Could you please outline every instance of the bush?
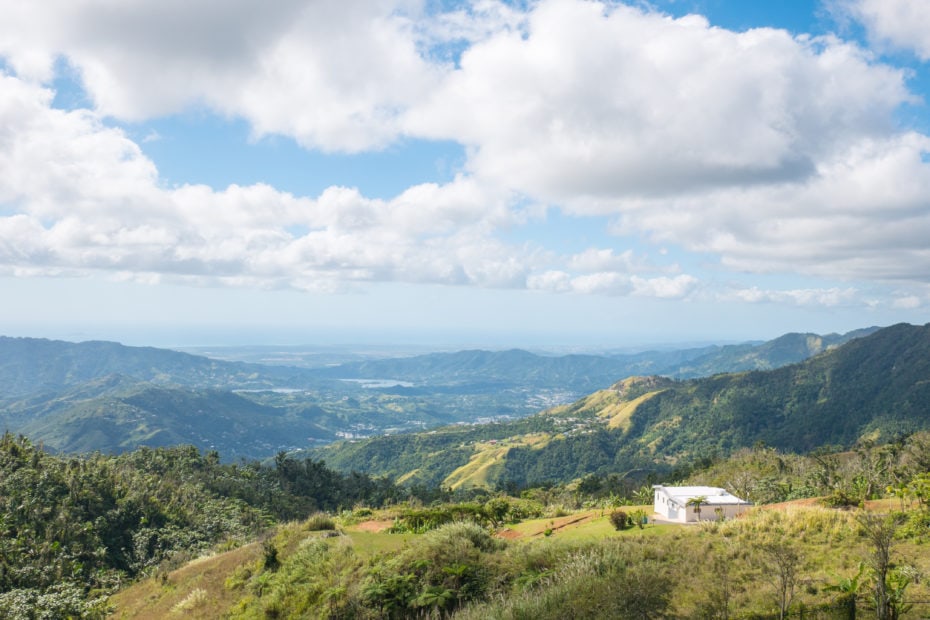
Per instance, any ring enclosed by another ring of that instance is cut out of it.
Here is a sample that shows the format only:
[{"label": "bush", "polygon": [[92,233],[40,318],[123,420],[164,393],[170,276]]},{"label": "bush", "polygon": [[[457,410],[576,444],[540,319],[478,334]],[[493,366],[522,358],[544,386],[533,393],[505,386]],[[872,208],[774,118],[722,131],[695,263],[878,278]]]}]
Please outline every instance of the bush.
[{"label": "bush", "polygon": [[310,516],[305,523],[305,528],[309,531],[335,530],[335,522],[333,518],[325,513],[319,512]]},{"label": "bush", "polygon": [[643,556],[644,548],[606,543],[600,545],[578,550],[559,560],[558,566],[538,579],[539,587],[529,587],[509,595],[474,603],[454,616],[463,620],[481,620],[485,618],[498,618],[504,620],[560,620],[567,618],[582,620],[598,620],[602,618],[630,618],[645,619],[666,617],[676,577],[664,570],[665,559],[650,560]]},{"label": "bush", "polygon": [[632,525],[631,520],[628,514],[621,510],[615,510],[609,514],[609,520],[617,531],[629,529]]},{"label": "bush", "polygon": [[262,565],[264,569],[271,571],[276,571],[280,566],[280,561],[277,548],[272,540],[265,540],[262,545],[263,557]]},{"label": "bush", "polygon": [[828,507],[835,508],[850,508],[859,506],[863,499],[860,495],[851,492],[846,489],[840,488],[834,488],[832,492],[826,497],[821,500],[822,504]]},{"label": "bush", "polygon": [[391,529],[391,533],[426,533],[443,525],[458,522],[470,522],[482,526],[491,525],[493,522],[484,506],[480,504],[461,503],[459,504],[447,504],[429,508],[404,510]]}]

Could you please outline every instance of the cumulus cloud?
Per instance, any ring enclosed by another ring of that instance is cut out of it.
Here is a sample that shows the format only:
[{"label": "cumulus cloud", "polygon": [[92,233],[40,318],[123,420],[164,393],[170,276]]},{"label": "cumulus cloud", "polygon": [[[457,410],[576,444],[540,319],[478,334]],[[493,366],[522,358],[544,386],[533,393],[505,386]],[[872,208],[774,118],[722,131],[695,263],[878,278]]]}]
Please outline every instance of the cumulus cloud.
[{"label": "cumulus cloud", "polygon": [[533,257],[494,240],[490,233],[515,217],[505,201],[464,176],[444,185],[426,184],[411,188],[391,200],[368,199],[352,188],[331,187],[316,198],[296,197],[266,185],[232,186],[220,191],[201,185],[162,188],[153,164],[121,130],[108,127],[88,110],[64,111],[50,108],[51,91],[8,75],[0,75],[0,244],[0,262],[9,270],[30,269],[50,274],[66,270],[101,270],[114,273],[161,274],[166,276],[252,284],[262,280],[266,286],[337,287],[346,282],[388,280],[477,284],[483,286],[515,286],[532,265]]},{"label": "cumulus cloud", "polygon": [[20,3],[5,12],[0,27],[0,51],[21,78],[49,81],[56,59],[62,57],[74,67],[99,112],[125,120],[139,120],[175,113],[193,106],[205,106],[222,114],[247,118],[257,135],[273,133],[291,136],[307,147],[352,151],[383,146],[398,136],[397,115],[434,83],[436,67],[420,56],[405,9],[417,11],[417,3],[359,0],[336,3],[284,0],[270,4],[244,0],[208,0],[200,2],[132,0],[115,3],[109,0],[51,0],[47,4]]},{"label": "cumulus cloud", "polygon": [[689,193],[715,187],[769,184],[802,179],[814,174],[819,160],[864,138],[884,135],[892,126],[891,111],[909,98],[901,71],[872,63],[860,48],[831,38],[794,37],[782,30],[760,29],[737,33],[710,26],[704,18],[692,16],[677,19],[627,6],[568,0],[549,0],[535,4],[522,31],[505,30],[468,48],[462,56],[460,69],[451,72],[425,102],[410,109],[407,130],[418,135],[457,139],[475,148],[468,167],[478,176],[504,180],[521,191],[586,210],[616,211],[618,198]]},{"label": "cumulus cloud", "polygon": [[916,0],[848,0],[841,4],[842,8],[863,24],[872,40],[881,45],[889,45],[894,48],[911,50],[924,61],[930,60],[930,4]]},{"label": "cumulus cloud", "polygon": [[[786,31],[761,28],[737,33],[714,27],[700,16],[674,18],[628,6],[553,0],[537,3],[519,30],[507,29],[476,43],[463,54],[460,68],[451,73],[409,121],[412,132],[461,140],[474,148],[467,167],[477,178],[492,179],[578,215],[615,215],[614,232],[621,236],[642,236],[714,257],[725,268],[753,272],[798,272],[820,277],[880,281],[924,281],[930,269],[924,243],[930,211],[930,171],[927,135],[899,131],[894,113],[903,104],[917,101],[906,88],[906,71],[877,62],[867,50],[833,37],[792,36]],[[617,285],[585,284],[583,290],[618,290]],[[594,262],[597,255],[574,259]]]},{"label": "cumulus cloud", "polygon": [[761,187],[738,187],[661,201],[641,201],[622,215],[615,232],[646,231],[655,241],[676,243],[691,250],[718,257],[727,268],[751,272],[797,272],[828,278],[860,279],[870,281],[924,281],[930,270],[930,254],[924,240],[930,232],[930,167],[923,156],[930,148],[930,138],[913,132],[880,140],[868,140],[819,164],[816,174],[802,182]]},{"label": "cumulus cloud", "polygon": [[[237,285],[335,289],[348,283],[374,281],[425,282],[686,299],[704,285],[676,263],[657,265],[623,247],[629,236],[692,252],[727,270],[799,273],[828,279],[926,283],[930,272],[930,163],[930,137],[900,128],[895,112],[912,101],[904,70],[877,61],[867,50],[834,37],[813,38],[765,28],[732,33],[694,15],[678,18],[624,4],[576,0],[543,0],[523,5],[481,0],[438,14],[421,0],[352,0],[336,3],[284,0],[268,5],[251,1],[52,0],[8,6],[0,25],[0,56],[11,71],[0,73],[0,263],[21,273],[102,270],[127,277],[163,277]],[[372,199],[349,187],[332,187],[315,197],[294,196],[267,185],[164,188],[152,163],[114,123],[164,117],[193,107],[248,121],[255,135],[282,134],[311,149],[354,152],[381,148],[400,139],[442,139],[466,145],[467,163],[451,183],[416,185],[390,199]],[[571,254],[541,244],[506,243],[500,233],[531,218],[525,204],[547,205],[574,217],[607,216],[617,247],[601,243]],[[900,0],[850,0],[848,6],[876,37],[926,54],[926,10]],[[49,84],[62,64],[80,78],[92,108],[56,111]],[[743,292],[741,299],[827,304],[847,299],[852,287],[825,287],[823,291]]]}]

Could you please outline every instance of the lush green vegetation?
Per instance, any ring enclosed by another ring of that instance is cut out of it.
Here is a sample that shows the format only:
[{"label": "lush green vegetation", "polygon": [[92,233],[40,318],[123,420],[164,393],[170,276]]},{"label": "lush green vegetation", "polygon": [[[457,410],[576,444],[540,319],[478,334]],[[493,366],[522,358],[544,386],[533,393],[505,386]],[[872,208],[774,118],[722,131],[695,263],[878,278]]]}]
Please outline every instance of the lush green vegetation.
[{"label": "lush green vegetation", "polygon": [[[144,448],[120,454],[53,454],[10,432],[0,436],[0,617],[31,618],[170,616],[253,618],[697,618],[852,617],[854,610],[884,620],[930,614],[926,545],[930,542],[930,412],[930,327],[894,326],[784,369],[681,381],[658,377],[626,379],[574,403],[516,421],[467,426],[348,443],[309,458],[282,451],[266,462],[222,460],[220,453],[191,446]],[[6,412],[47,410],[34,423],[49,422],[69,407],[75,425],[68,436],[136,432],[157,419],[191,427],[193,434],[239,433],[238,442],[254,428],[294,430],[342,410],[292,401],[289,393],[249,395],[159,386],[113,376],[77,386],[67,396],[26,398]],[[651,482],[720,485],[760,505],[802,499],[806,507],[758,510],[743,518],[687,528],[643,522],[651,500]],[[339,407],[397,409],[406,397],[372,391]],[[148,430],[163,444],[183,438],[153,427]],[[374,479],[353,469],[391,475]]]},{"label": "lush green vegetation", "polygon": [[[95,617],[167,605],[164,615],[181,611],[200,617],[267,618],[412,618],[427,617],[562,618],[640,617],[645,618],[769,618],[784,612],[845,619],[852,605],[883,618],[902,617],[929,593],[924,578],[930,563],[922,549],[930,540],[930,434],[919,433],[889,444],[862,443],[855,450],[798,456],[763,447],[745,450],[691,474],[690,483],[741,485],[757,503],[821,495],[818,505],[784,511],[761,511],[741,519],[689,528],[643,523],[643,504],[651,502],[651,488],[625,486],[620,475],[589,475],[571,484],[525,489],[519,498],[479,489],[425,493],[418,499],[385,479],[337,474],[318,461],[278,455],[270,468],[254,463],[223,464],[216,453],[203,454],[192,447],[143,449],[117,456],[68,457],[48,454],[25,439],[5,434],[0,444],[0,617],[32,618]],[[861,506],[884,496],[872,511],[842,509],[848,504]],[[379,531],[361,528],[367,522],[383,524]],[[203,578],[222,568],[223,577]]]},{"label": "lush green vegetation", "polygon": [[[218,450],[226,459],[267,457],[282,449],[293,450],[328,442],[338,437],[359,437],[414,431],[448,424],[520,418],[552,406],[568,402],[629,375],[658,374],[685,376],[743,369],[770,368],[806,358],[823,349],[863,334],[868,330],[842,335],[789,334],[768,343],[632,354],[543,356],[523,351],[465,351],[341,364],[334,367],[295,367],[224,361],[162,349],[123,346],[108,342],[72,343],[29,338],[0,338],[0,429],[24,434],[56,450],[119,452],[143,445],[152,447],[191,444],[203,450]],[[407,380],[413,385],[373,387],[342,379]],[[421,481],[430,485],[445,476],[424,476]],[[549,472],[526,472],[532,478]]]},{"label": "lush green vegetation", "polygon": [[299,461],[280,454],[273,469],[253,463],[221,464],[217,453],[202,454],[194,447],[144,449],[118,456],[61,457],[48,454],[25,439],[7,434],[0,436],[0,617],[19,618],[94,615],[105,608],[103,595],[130,578],[158,569],[161,564],[195,556],[219,543],[233,546],[249,541],[275,522],[305,516],[320,509],[332,511],[358,503],[379,506],[402,497],[393,483],[357,474],[341,475],[310,459]]},{"label": "lush green vegetation", "polygon": [[[536,519],[536,530],[509,541],[470,521],[447,523],[420,535],[382,532],[362,535],[351,516],[343,517],[336,534],[315,532],[302,522],[282,526],[265,544],[260,555],[229,569],[219,592],[198,591],[200,581],[183,571],[171,572],[164,583],[149,581],[114,598],[117,611],[147,609],[142,599],[159,600],[160,609],[180,609],[204,617],[255,618],[544,618],[774,618],[779,617],[848,618],[855,607],[861,617],[893,618],[922,617],[921,603],[930,593],[924,580],[930,564],[923,550],[929,539],[926,528],[919,532],[907,526],[908,519],[927,517],[923,510],[885,515],[875,512],[796,507],[789,510],[758,510],[741,519],[692,527],[650,524],[620,531],[602,527],[609,517],[590,513],[569,530],[555,524],[571,517]],[[210,601],[231,600],[222,608],[210,608]],[[200,565],[219,566],[221,556]]]},{"label": "lush green vegetation", "polygon": [[[484,472],[483,480],[492,487],[513,488],[567,482],[589,474],[621,474],[637,485],[651,477],[665,479],[761,443],[788,452],[802,453],[828,446],[850,447],[861,441],[888,441],[930,426],[930,326],[899,325],[875,332],[798,364],[764,372],[758,371],[677,382],[655,377],[623,381],[565,407],[559,407],[519,421],[489,426],[438,429],[426,434],[372,438],[366,441],[326,446],[311,453],[339,469],[352,468],[429,484],[447,484],[451,473],[484,450],[489,439],[511,447],[497,458],[494,472]],[[518,439],[530,432],[548,432],[550,440],[528,445]]]}]

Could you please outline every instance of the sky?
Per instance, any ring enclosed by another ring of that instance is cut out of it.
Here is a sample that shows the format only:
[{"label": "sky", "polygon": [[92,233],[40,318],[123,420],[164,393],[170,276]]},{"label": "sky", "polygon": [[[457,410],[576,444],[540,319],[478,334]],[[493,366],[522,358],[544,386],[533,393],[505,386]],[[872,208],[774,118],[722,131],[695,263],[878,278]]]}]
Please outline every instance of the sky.
[{"label": "sky", "polygon": [[586,0],[276,0],[0,0],[0,319],[0,334],[73,340],[102,339],[159,346],[372,343],[611,347],[769,339],[787,332],[843,332],[866,326],[930,322],[930,3],[923,0],[665,0],[613,2]]}]

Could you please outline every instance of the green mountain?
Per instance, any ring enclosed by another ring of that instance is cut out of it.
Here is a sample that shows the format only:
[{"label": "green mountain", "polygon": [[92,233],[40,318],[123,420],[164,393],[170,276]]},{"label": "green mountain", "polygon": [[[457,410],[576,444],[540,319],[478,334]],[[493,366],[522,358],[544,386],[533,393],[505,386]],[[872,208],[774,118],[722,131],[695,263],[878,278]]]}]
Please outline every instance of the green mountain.
[{"label": "green mountain", "polygon": [[220,390],[201,390],[153,385],[120,375],[111,375],[64,391],[51,398],[35,397],[7,403],[0,417],[0,427],[14,430],[56,451],[118,453],[144,445],[152,447],[191,444],[205,450],[218,450],[227,458],[264,458],[281,450],[310,445],[315,442],[333,440],[335,434],[317,424],[313,410],[295,411],[263,405],[236,393]]},{"label": "green mountain", "polygon": [[333,467],[397,476],[401,481],[454,486],[481,484],[564,482],[588,474],[660,472],[732,453],[760,442],[789,451],[807,451],[825,445],[849,446],[862,439],[883,439],[930,427],[930,326],[901,325],[886,328],[826,351],[806,361],[770,371],[754,371],[681,381],[658,377],[626,379],[567,406],[558,407],[519,421],[488,426],[452,427],[419,434],[400,435],[331,445],[313,452]]},{"label": "green mountain", "polygon": [[448,353],[435,353],[410,357],[349,363],[318,371],[319,375],[333,378],[374,380],[387,378],[428,386],[442,385],[485,390],[493,388],[519,386],[541,388],[558,388],[562,390],[584,393],[610,385],[620,376],[639,373],[648,368],[665,367],[670,359],[689,359],[702,355],[706,349],[697,349],[689,352],[679,351],[667,353],[653,352],[617,357],[578,354],[559,356],[541,355],[518,349],[502,351],[470,350]]},{"label": "green mountain", "polygon": [[841,335],[787,334],[769,342],[608,355],[541,355],[518,349],[502,351],[472,350],[347,363],[316,371],[319,377],[370,380],[389,379],[410,382],[418,386],[444,386],[483,391],[497,387],[556,388],[581,394],[609,386],[619,378],[635,375],[662,375],[680,378],[691,378],[725,372],[770,369],[802,361],[827,349],[875,332],[879,328],[871,327]]},{"label": "green mountain", "polygon": [[92,341],[78,343],[32,338],[13,338],[0,336],[0,397],[12,397],[41,392],[55,391],[118,373],[152,383],[217,389],[224,388],[237,388],[300,387],[312,381],[312,376],[298,369],[216,360],[170,350],[148,347],[131,347],[112,342]]},{"label": "green mountain", "polygon": [[811,333],[790,333],[764,343],[731,345],[719,347],[703,355],[666,368],[662,372],[655,373],[682,379],[702,377],[724,372],[739,372],[751,370],[769,370],[800,362],[829,349],[842,345],[851,340],[869,335],[878,331],[879,327],[869,327],[842,334],[819,335]]},{"label": "green mountain", "polygon": [[[710,347],[609,357],[589,355],[543,356],[524,351],[466,351],[346,364],[329,368],[307,369],[216,360],[168,350],[100,342],[73,343],[29,338],[0,338],[0,429],[26,434],[56,450],[117,452],[143,445],[162,446],[188,442],[204,449],[219,449],[225,456],[265,458],[282,449],[302,448],[333,439],[417,430],[444,424],[520,418],[611,385],[619,377],[691,368],[707,372],[740,364],[771,365],[802,357],[842,337],[787,335],[770,343],[732,347]],[[501,469],[500,448],[494,449],[497,456],[474,465],[482,477]],[[543,430],[537,418],[529,424],[549,433],[559,430],[551,424]],[[469,449],[459,455],[468,463]]]},{"label": "green mountain", "polygon": [[828,348],[875,331],[873,327],[842,335],[788,334],[770,342],[617,355],[540,355],[521,350],[495,351],[474,350],[347,363],[330,367],[313,369],[220,360],[165,349],[125,346],[114,342],[92,341],[78,343],[32,338],[0,337],[0,398],[60,390],[114,374],[119,374],[156,384],[216,389],[245,389],[317,387],[335,380],[389,380],[413,383],[414,387],[390,386],[392,390],[410,393],[457,392],[464,393],[504,389],[548,389],[584,393],[608,386],[619,377],[649,374],[689,377],[753,369],[768,369],[803,360]]}]

